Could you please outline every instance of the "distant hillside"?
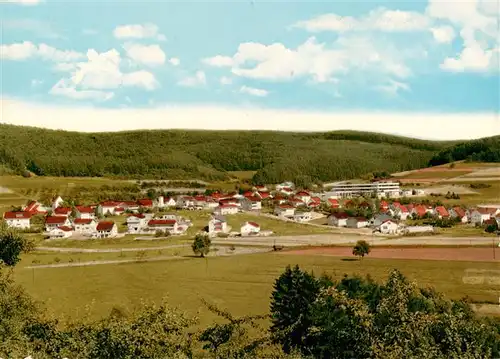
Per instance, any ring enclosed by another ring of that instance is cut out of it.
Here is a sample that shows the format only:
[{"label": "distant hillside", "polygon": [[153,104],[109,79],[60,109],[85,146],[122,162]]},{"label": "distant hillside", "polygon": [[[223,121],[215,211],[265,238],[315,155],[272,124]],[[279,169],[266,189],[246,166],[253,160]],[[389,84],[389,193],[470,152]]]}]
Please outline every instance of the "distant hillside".
[{"label": "distant hillside", "polygon": [[429,165],[434,166],[456,161],[465,160],[479,162],[500,162],[500,136],[490,137],[476,140],[464,142],[448,147],[440,151],[430,160]]},{"label": "distant hillside", "polygon": [[456,143],[427,141],[381,134],[350,131],[341,131],[322,133],[300,133],[257,131],[196,131],[166,130],[105,133],[79,133],[0,124],[0,165],[19,173],[27,169],[38,175],[63,176],[114,176],[140,178],[154,178],[222,180],[229,178],[227,171],[257,171],[253,179],[254,183],[275,183],[285,180],[308,181],[322,181],[353,178],[374,171],[395,172],[425,167],[437,152]]}]

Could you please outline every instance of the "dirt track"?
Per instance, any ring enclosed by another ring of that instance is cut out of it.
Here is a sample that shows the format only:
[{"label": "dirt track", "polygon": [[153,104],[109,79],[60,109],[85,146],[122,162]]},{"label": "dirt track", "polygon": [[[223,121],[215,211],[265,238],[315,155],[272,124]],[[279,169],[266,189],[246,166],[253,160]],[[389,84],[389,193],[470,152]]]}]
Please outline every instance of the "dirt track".
[{"label": "dirt track", "polygon": [[[373,248],[368,256],[371,258],[394,259],[412,259],[431,260],[462,261],[485,261],[500,262],[500,249],[495,247],[496,259],[493,258],[493,248]],[[283,254],[292,255],[315,255],[328,256],[353,257],[351,248],[343,247],[331,247],[329,248],[315,248],[300,250],[285,251]]]}]

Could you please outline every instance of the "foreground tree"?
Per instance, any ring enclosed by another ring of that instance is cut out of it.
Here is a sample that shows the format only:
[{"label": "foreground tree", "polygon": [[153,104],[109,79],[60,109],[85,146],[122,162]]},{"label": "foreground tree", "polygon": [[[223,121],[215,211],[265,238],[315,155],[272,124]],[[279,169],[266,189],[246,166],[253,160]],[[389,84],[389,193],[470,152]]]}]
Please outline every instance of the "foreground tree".
[{"label": "foreground tree", "polygon": [[198,255],[203,258],[203,257],[209,253],[211,244],[211,240],[207,234],[197,234],[194,239],[192,246],[192,249],[195,254]]},{"label": "foreground tree", "polygon": [[20,257],[22,253],[27,253],[33,249],[33,243],[20,233],[13,229],[7,227],[6,223],[2,222],[0,225],[0,262],[8,266],[14,266],[20,261]]},{"label": "foreground tree", "polygon": [[369,243],[364,240],[359,240],[353,248],[352,254],[356,256],[362,258],[360,259],[364,258],[364,256],[369,254],[371,249]]}]

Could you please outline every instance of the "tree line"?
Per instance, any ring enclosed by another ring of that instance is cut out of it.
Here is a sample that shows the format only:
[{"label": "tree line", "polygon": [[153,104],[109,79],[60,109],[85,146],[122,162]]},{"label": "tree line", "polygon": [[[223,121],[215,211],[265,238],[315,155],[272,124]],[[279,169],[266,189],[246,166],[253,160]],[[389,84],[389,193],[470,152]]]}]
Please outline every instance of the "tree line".
[{"label": "tree line", "polygon": [[439,152],[430,160],[429,165],[434,166],[448,163],[456,161],[465,160],[479,162],[500,162],[500,136],[495,136],[493,137],[485,138],[477,140],[460,143],[444,149]]}]

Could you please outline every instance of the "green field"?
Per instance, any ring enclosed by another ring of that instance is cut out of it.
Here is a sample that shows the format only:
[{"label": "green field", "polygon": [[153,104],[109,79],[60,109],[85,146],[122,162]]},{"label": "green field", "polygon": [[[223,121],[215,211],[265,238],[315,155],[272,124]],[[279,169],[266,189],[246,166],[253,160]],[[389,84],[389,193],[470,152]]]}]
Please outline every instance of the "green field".
[{"label": "green field", "polygon": [[[274,281],[288,264],[297,264],[318,274],[325,272],[338,279],[344,274],[369,274],[378,280],[384,279],[391,269],[398,268],[411,279],[416,279],[421,286],[432,286],[452,298],[460,298],[467,295],[477,301],[498,301],[498,288],[488,284],[474,285],[462,283],[462,277],[467,269],[498,269],[498,263],[480,263],[408,260],[381,260],[366,258],[362,261],[348,261],[333,257],[280,254],[268,253],[227,257],[215,257],[206,259],[188,258],[171,261],[64,268],[41,268],[34,270],[22,268],[31,264],[29,255],[15,268],[15,277],[35,298],[45,302],[50,312],[67,317],[81,317],[86,314],[85,309],[92,302],[90,316],[94,318],[106,315],[114,307],[131,309],[140,304],[141,299],[158,301],[166,296],[171,304],[194,314],[202,307],[201,298],[231,311],[236,315],[262,314],[268,311],[269,299]],[[205,309],[200,316],[202,323],[214,319]]]},{"label": "green field", "polygon": [[395,177],[398,179],[447,179],[456,177],[464,175],[471,173],[471,171],[449,170],[444,169],[441,171],[434,171],[436,170],[428,171],[429,170],[416,171],[401,177]]}]

